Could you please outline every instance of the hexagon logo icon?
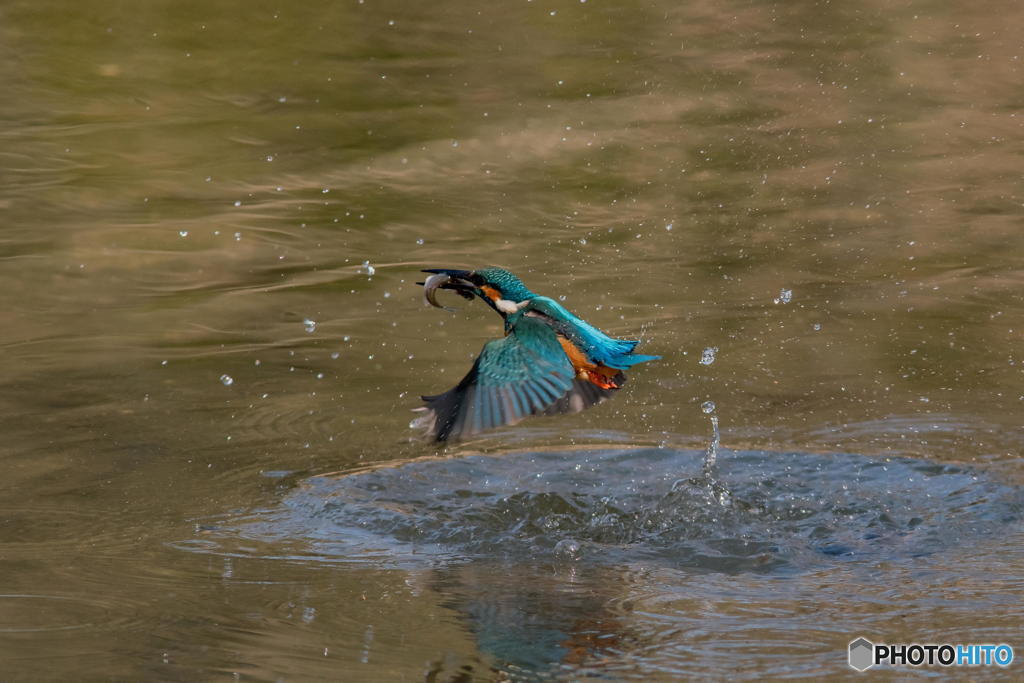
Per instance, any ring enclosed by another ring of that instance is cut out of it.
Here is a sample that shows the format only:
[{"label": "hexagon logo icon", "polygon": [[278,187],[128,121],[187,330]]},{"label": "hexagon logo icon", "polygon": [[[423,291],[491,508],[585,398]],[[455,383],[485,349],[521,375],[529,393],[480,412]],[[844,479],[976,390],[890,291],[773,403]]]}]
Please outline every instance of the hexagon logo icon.
[{"label": "hexagon logo icon", "polygon": [[873,666],[873,654],[874,644],[862,637],[860,637],[849,643],[848,663],[854,669],[862,672]]}]

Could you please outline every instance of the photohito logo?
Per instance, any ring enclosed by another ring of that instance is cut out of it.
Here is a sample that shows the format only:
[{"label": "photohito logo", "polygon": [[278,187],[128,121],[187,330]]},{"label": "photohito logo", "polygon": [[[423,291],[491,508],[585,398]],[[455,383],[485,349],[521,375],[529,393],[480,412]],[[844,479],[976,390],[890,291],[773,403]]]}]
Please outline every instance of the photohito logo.
[{"label": "photohito logo", "polygon": [[1011,646],[1004,644],[875,644],[861,636],[849,643],[848,660],[850,667],[862,672],[876,665],[887,664],[894,666],[992,666],[1007,667],[1013,662],[1014,652]]}]

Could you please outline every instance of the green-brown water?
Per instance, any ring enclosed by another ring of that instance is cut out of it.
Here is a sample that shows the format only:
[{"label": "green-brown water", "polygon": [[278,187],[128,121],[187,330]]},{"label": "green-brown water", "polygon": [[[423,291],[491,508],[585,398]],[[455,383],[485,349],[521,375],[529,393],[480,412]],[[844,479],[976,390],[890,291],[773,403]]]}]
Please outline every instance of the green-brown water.
[{"label": "green-brown water", "polygon": [[[845,645],[858,634],[880,642],[1007,642],[1024,654],[1020,487],[1024,482],[1024,117],[1022,7],[1017,3],[638,3],[580,2],[448,3],[12,2],[0,9],[0,401],[0,666],[5,680],[429,680],[596,676],[636,678],[846,675]],[[638,368],[619,397],[584,414],[526,422],[442,452],[413,439],[407,427],[418,396],[452,386],[501,322],[482,306],[459,302],[456,316],[422,306],[419,268],[493,264],[505,265],[588,320],[664,359]],[[711,432],[703,402],[714,401],[723,446],[714,482],[688,481]],[[971,675],[1018,677],[1010,670],[973,670]]]}]

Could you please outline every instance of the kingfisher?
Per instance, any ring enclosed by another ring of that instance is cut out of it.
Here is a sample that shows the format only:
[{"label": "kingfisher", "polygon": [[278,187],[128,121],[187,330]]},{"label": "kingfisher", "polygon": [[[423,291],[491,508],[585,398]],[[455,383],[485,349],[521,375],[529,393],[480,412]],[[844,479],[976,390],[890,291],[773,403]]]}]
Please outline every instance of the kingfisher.
[{"label": "kingfisher", "polygon": [[450,290],[471,301],[478,297],[503,318],[505,337],[487,342],[468,373],[456,386],[441,394],[421,397],[426,404],[416,410],[425,413],[411,425],[423,428],[436,443],[470,436],[495,427],[514,424],[528,416],[575,413],[607,399],[625,383],[625,371],[639,363],[656,360],[661,356],[633,354],[639,341],[613,338],[578,317],[554,300],[531,292],[511,271],[496,267],[486,267],[471,271],[445,268],[424,269],[430,276],[422,283],[425,301],[434,307],[447,308],[437,301],[438,290]]}]

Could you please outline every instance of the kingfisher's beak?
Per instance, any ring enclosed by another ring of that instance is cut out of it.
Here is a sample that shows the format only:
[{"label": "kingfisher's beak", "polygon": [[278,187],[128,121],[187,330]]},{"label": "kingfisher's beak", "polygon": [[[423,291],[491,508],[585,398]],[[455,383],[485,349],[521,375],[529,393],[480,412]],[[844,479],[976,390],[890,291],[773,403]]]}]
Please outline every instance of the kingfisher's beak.
[{"label": "kingfisher's beak", "polygon": [[424,296],[426,303],[435,307],[453,310],[438,303],[436,297],[437,289],[448,289],[454,291],[467,300],[471,300],[480,292],[478,284],[480,278],[473,271],[450,269],[425,269],[421,272],[432,273],[423,283],[416,283],[424,286]]}]

